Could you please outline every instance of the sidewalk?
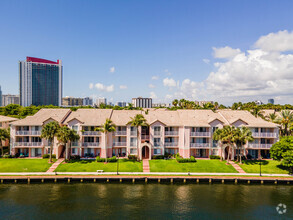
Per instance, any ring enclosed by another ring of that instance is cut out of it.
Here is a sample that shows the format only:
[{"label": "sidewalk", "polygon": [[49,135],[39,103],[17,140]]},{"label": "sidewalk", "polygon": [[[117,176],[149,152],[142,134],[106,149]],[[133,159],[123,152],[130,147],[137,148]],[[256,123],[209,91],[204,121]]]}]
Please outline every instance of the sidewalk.
[{"label": "sidewalk", "polygon": [[243,173],[241,174],[246,173],[239,165],[232,161],[230,161],[230,163],[234,168],[235,169],[240,173]]},{"label": "sidewalk", "polygon": [[149,160],[147,159],[143,159],[143,172],[145,173],[149,173],[150,171]]},{"label": "sidewalk", "polygon": [[64,160],[64,158],[60,158],[62,159],[59,159],[45,172],[48,173],[54,172],[54,171]]}]

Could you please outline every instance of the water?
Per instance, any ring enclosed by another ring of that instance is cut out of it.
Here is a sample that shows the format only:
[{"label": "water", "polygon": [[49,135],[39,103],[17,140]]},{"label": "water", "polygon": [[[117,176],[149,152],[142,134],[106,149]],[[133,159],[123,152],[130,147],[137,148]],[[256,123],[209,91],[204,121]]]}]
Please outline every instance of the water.
[{"label": "water", "polygon": [[[59,183],[57,184],[14,184],[0,185],[0,219],[106,219],[111,219],[115,218],[124,219],[189,219],[193,218],[204,219],[293,219],[293,187],[284,185],[261,185],[203,184],[157,184],[95,183],[86,183],[64,184]],[[277,213],[276,206],[280,203],[287,204],[287,212],[282,215]]]}]

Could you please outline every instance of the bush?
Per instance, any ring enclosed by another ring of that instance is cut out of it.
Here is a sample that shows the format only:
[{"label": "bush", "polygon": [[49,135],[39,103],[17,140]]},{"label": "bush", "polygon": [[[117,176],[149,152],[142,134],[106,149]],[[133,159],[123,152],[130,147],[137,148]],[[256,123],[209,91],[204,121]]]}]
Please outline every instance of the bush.
[{"label": "bush", "polygon": [[[111,157],[113,158],[107,158],[107,162],[117,162],[117,160],[116,156]],[[96,162],[106,162],[106,159],[104,158],[100,158],[100,156],[97,156],[96,158]]]},{"label": "bush", "polygon": [[152,159],[164,159],[166,157],[163,155],[154,155],[153,154]]},{"label": "bush", "polygon": [[216,155],[210,155],[209,158],[212,159],[220,159],[220,156]]},{"label": "bush", "polygon": [[128,159],[131,160],[137,160],[137,156],[135,155],[128,155]]},{"label": "bush", "polygon": [[80,156],[78,155],[71,155],[70,158],[70,160],[77,161],[79,161],[80,160]]},{"label": "bush", "polygon": [[[42,157],[44,159],[50,158],[50,154],[43,154]],[[56,155],[54,154],[52,154],[52,159],[56,159]]]},{"label": "bush", "polygon": [[3,155],[3,158],[13,158],[14,156],[6,153],[6,154]]},{"label": "bush", "polygon": [[182,158],[179,154],[178,152],[176,155],[176,159],[178,163],[191,163],[196,162],[196,159],[192,156],[189,158]]}]

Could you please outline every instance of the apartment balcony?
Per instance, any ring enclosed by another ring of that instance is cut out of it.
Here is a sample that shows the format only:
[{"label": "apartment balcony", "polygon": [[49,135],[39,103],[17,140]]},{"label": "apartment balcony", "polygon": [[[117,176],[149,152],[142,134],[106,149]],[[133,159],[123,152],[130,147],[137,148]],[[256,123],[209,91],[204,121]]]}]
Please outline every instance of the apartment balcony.
[{"label": "apartment balcony", "polygon": [[179,132],[177,131],[165,131],[165,136],[178,136],[179,134]]},{"label": "apartment balcony", "polygon": [[118,136],[126,136],[127,135],[127,131],[117,131],[113,133],[115,134],[113,135]]},{"label": "apartment balcony", "polygon": [[101,132],[99,131],[86,131],[82,132],[82,135],[85,136],[97,136],[101,135]]},{"label": "apartment balcony", "polygon": [[76,141],[77,142],[72,142],[71,145],[72,147],[76,147],[80,146],[80,143]]},{"label": "apartment balcony", "polygon": [[248,148],[261,149],[270,149],[272,146],[272,144],[248,144]]},{"label": "apartment balcony", "polygon": [[137,143],[135,142],[130,142],[130,147],[137,147]]},{"label": "apartment balcony", "polygon": [[193,148],[210,148],[210,143],[190,143],[190,147]]},{"label": "apartment balcony", "polygon": [[178,147],[178,142],[165,142],[164,145],[166,147]]},{"label": "apartment balcony", "polygon": [[252,133],[253,137],[266,138],[277,138],[277,134],[273,132],[263,132],[257,133],[259,132],[254,132]]},{"label": "apartment balcony", "polygon": [[41,131],[17,131],[16,130],[15,135],[23,136],[28,135],[33,135],[40,136],[41,135]]},{"label": "apartment balcony", "polygon": [[161,145],[161,143],[155,142],[154,145],[154,147],[160,147]]},{"label": "apartment balcony", "polygon": [[126,146],[126,142],[113,142],[113,145],[114,147],[119,146]]},{"label": "apartment balcony", "polygon": [[15,142],[14,145],[14,147],[38,147],[42,146],[42,142]]},{"label": "apartment balcony", "polygon": [[190,136],[197,137],[210,137],[211,135],[211,133],[209,132],[192,132],[191,131]]},{"label": "apartment balcony", "polygon": [[83,145],[81,146],[88,147],[98,147],[100,144],[100,142],[85,142],[81,144]]},{"label": "apartment balcony", "polygon": [[150,137],[150,135],[148,135],[142,134],[141,136],[141,140],[142,142],[147,141],[149,141]]},{"label": "apartment balcony", "polygon": [[154,134],[154,136],[161,136],[161,132],[155,131]]},{"label": "apartment balcony", "polygon": [[130,134],[130,136],[137,136],[137,132],[135,131],[131,131]]}]

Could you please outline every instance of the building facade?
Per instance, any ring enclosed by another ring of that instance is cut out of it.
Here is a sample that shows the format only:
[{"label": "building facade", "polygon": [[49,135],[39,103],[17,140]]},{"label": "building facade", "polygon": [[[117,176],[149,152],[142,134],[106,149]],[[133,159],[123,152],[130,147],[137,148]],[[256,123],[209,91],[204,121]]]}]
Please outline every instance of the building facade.
[{"label": "building facade", "polygon": [[[71,144],[71,154],[83,157],[110,157],[114,155],[118,155],[122,157],[130,155],[137,155],[141,158],[150,158],[155,155],[175,154],[178,153],[185,158],[192,156],[199,158],[207,158],[211,155],[220,155],[224,158],[228,157],[233,158],[236,156],[236,147],[228,153],[228,147],[213,140],[213,134],[217,129],[222,128],[227,125],[238,127],[245,126],[251,129],[254,141],[245,145],[242,155],[249,155],[253,158],[269,158],[269,151],[272,145],[278,141],[279,129],[277,125],[255,117],[246,111],[221,110],[214,112],[210,110],[183,110],[171,111],[164,109],[150,109],[146,115],[145,111],[135,110],[90,109],[79,109],[73,112],[67,109],[42,109],[33,116],[11,123],[11,154],[21,153],[28,156],[39,156],[44,153],[48,153],[49,146],[46,140],[40,138],[42,126],[49,122],[54,120],[75,130],[80,136],[80,140]],[[146,119],[149,126],[136,128],[131,126],[128,122],[137,114],[143,114]],[[96,128],[101,127],[105,122],[107,118],[111,119],[116,126],[116,132],[106,134],[99,132]],[[54,152],[57,157],[64,156],[64,146],[58,146],[56,140],[54,148]],[[141,140],[140,144],[137,140]]]},{"label": "building facade", "polygon": [[274,99],[268,99],[268,104],[274,104]]},{"label": "building facade", "polygon": [[27,56],[26,61],[19,61],[19,70],[20,104],[23,106],[37,105],[35,106],[43,105],[48,105],[61,106],[62,98],[62,73],[63,69],[61,59],[56,62],[38,58],[28,57]]},{"label": "building facade", "polygon": [[83,104],[83,98],[66,97],[65,97],[63,97],[62,100],[62,106],[82,106]]},{"label": "building facade", "polygon": [[98,107],[102,104],[108,105],[107,104],[107,99],[105,98],[97,98],[96,100],[96,104]]},{"label": "building facade", "polygon": [[132,98],[132,101],[133,107],[148,108],[152,108],[152,98],[145,98],[140,97],[136,98]]},{"label": "building facade", "polygon": [[2,95],[2,106],[6,106],[10,104],[20,104],[20,100],[19,95],[12,95],[8,94],[6,95]]},{"label": "building facade", "polygon": [[127,105],[127,103],[125,102],[117,102],[116,105],[120,107],[126,107]]},{"label": "building facade", "polygon": [[92,106],[93,104],[93,99],[89,97],[85,97],[84,99],[83,97],[83,105],[86,106]]},{"label": "building facade", "polygon": [[[18,119],[10,117],[0,115],[0,129],[8,129],[11,122],[17,121]],[[5,141],[2,141],[2,146],[9,146],[9,140]]]}]

